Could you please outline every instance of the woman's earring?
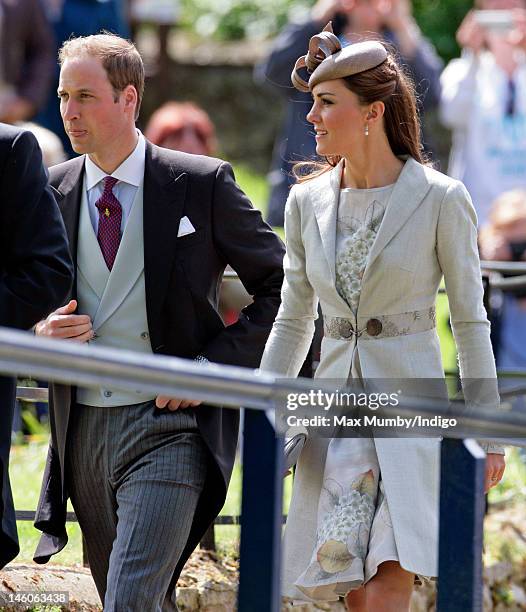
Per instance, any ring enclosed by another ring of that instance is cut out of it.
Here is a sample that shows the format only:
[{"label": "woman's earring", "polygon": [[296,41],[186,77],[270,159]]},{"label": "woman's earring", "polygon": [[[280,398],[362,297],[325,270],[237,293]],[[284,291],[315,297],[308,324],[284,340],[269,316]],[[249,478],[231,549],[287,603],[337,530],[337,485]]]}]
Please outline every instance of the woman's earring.
[{"label": "woman's earring", "polygon": [[368,123],[365,123],[365,127],[364,131],[366,138],[369,134],[369,128]]}]

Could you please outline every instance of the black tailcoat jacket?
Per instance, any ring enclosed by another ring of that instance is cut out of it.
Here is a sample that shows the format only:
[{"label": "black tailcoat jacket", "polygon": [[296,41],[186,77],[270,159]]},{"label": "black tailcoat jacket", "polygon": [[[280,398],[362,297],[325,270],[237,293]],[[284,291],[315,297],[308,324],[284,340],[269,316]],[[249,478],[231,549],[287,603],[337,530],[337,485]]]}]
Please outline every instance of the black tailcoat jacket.
[{"label": "black tailcoat jacket", "polygon": [[[229,164],[217,159],[182,153],[160,148],[147,142],[144,184],[144,265],[147,319],[153,352],[192,359],[201,354],[212,362],[253,368],[257,367],[279,306],[282,280],[283,246],[236,184]],[[53,384],[51,392],[51,422],[52,436],[35,524],[43,533],[35,555],[35,562],[45,563],[65,546],[67,539],[65,527],[67,487],[64,477],[64,461],[69,412],[74,401],[75,387]],[[210,470],[194,519],[187,547],[174,576],[175,580],[188,557],[223,505],[234,460],[238,433],[238,411],[201,405],[194,409],[199,429],[210,451]],[[67,230],[72,256],[76,260],[79,218],[84,172],[84,156],[57,165],[50,170],[50,178]],[[225,327],[218,312],[218,293],[226,264],[232,265],[254,302],[245,308],[235,324]],[[183,216],[188,217],[196,232],[177,238],[179,223]]]},{"label": "black tailcoat jacket", "polygon": [[[68,248],[65,230],[55,201],[47,183],[47,178],[38,144],[32,133],[0,123],[0,325],[27,330],[54,309],[63,304],[70,290],[73,277],[73,270]],[[14,378],[0,378],[0,568],[13,559],[19,551],[14,510],[8,472],[11,435],[16,386]]]}]

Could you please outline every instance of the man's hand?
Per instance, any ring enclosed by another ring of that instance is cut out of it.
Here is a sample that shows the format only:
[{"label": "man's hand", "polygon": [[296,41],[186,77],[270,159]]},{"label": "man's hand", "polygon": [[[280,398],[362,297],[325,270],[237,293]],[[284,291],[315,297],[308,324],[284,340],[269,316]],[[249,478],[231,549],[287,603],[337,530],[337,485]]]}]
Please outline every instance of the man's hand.
[{"label": "man's hand", "polygon": [[490,488],[495,486],[499,483],[503,476],[505,468],[505,456],[500,454],[488,453],[486,457],[485,489],[486,494]]},{"label": "man's hand", "polygon": [[526,9],[515,9],[513,12],[514,23],[514,27],[511,31],[508,36],[508,41],[512,44],[523,50],[526,50]]},{"label": "man's hand", "polygon": [[38,336],[60,339],[69,339],[77,342],[86,343],[94,337],[91,320],[88,315],[78,315],[74,313],[77,308],[77,304],[76,300],[70,300],[70,302],[64,306],[59,308],[50,314],[46,319],[39,322],[35,327],[35,334]]},{"label": "man's hand", "polygon": [[157,408],[162,409],[166,408],[171,411],[175,411],[181,408],[189,408],[198,406],[203,402],[194,400],[187,400],[169,397],[160,395],[156,397],[155,403]]}]

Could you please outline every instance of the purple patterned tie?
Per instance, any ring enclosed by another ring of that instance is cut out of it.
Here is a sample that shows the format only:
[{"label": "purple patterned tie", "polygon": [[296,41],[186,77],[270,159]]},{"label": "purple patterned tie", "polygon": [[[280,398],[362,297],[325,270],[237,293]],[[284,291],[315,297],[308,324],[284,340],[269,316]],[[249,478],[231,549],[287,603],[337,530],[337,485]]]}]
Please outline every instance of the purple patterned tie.
[{"label": "purple patterned tie", "polygon": [[107,175],[104,179],[104,188],[102,196],[98,199],[95,205],[99,211],[98,233],[97,237],[105,261],[109,270],[111,271],[116,257],[120,242],[121,234],[122,206],[111,190],[119,180],[115,178]]}]

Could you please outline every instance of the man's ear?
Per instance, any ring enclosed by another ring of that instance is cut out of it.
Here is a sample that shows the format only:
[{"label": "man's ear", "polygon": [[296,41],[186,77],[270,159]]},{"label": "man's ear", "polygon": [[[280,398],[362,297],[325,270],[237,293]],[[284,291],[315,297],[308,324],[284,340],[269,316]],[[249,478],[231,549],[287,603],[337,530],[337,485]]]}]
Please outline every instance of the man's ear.
[{"label": "man's ear", "polygon": [[138,99],[137,91],[133,85],[127,85],[123,92],[123,95],[126,108],[130,108],[134,110],[137,107]]}]

